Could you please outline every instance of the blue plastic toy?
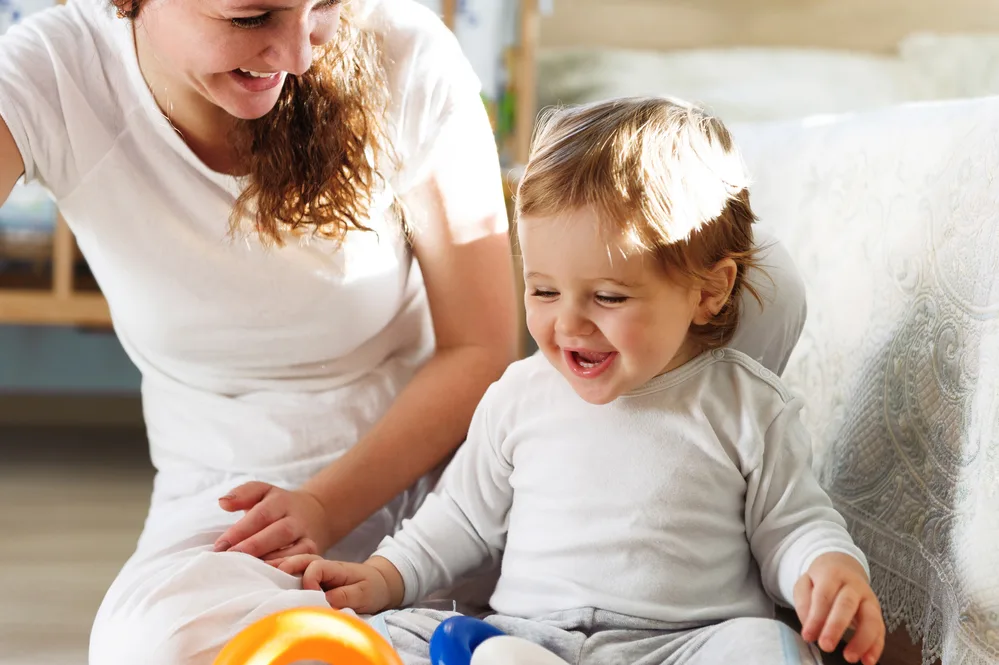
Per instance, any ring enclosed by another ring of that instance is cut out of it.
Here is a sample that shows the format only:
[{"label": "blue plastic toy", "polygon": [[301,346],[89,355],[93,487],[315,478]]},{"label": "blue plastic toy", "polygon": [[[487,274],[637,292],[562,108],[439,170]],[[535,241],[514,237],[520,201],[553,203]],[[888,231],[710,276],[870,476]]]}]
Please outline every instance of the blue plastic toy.
[{"label": "blue plastic toy", "polygon": [[509,636],[490,624],[470,617],[459,616],[446,619],[433,633],[430,643],[430,657],[432,665],[567,665],[565,661],[540,646],[520,638]]},{"label": "blue plastic toy", "polygon": [[472,654],[479,645],[487,639],[504,635],[505,633],[483,621],[469,617],[458,616],[447,619],[440,624],[433,634],[429,645],[430,653],[430,658],[432,665],[470,665]]}]

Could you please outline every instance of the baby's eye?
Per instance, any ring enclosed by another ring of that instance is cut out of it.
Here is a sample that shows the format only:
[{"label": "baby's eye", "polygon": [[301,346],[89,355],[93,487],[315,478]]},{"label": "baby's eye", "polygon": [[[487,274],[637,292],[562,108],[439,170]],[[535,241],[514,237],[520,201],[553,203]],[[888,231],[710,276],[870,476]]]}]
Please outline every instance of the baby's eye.
[{"label": "baby's eye", "polygon": [[531,293],[532,297],[535,297],[544,300],[550,300],[555,298],[560,294],[556,291],[545,289],[536,288]]},{"label": "baby's eye", "polygon": [[243,28],[254,28],[259,27],[267,23],[271,15],[270,12],[250,17],[231,18],[231,22],[234,27]]},{"label": "baby's eye", "polygon": [[595,299],[599,302],[603,304],[620,304],[628,300],[627,296],[614,295],[602,294],[596,294]]}]

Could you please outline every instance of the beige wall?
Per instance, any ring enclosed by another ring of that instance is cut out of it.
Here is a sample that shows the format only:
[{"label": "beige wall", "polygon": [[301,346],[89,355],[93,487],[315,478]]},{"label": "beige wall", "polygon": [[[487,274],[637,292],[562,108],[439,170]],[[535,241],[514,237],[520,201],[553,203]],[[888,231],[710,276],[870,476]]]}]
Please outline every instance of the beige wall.
[{"label": "beige wall", "polygon": [[659,49],[730,46],[803,46],[841,48],[874,51],[888,51],[903,37],[916,31],[961,32],[999,32],[999,0],[554,0],[555,14],[542,20],[542,46],[603,46]]}]

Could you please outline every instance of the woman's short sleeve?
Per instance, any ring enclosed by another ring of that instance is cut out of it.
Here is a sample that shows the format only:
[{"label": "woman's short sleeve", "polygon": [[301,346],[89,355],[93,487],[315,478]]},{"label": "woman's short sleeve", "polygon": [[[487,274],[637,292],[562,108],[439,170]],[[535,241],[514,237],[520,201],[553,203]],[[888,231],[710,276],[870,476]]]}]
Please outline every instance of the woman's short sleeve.
[{"label": "woman's short sleeve", "polygon": [[26,182],[38,181],[57,194],[63,193],[78,176],[76,152],[87,149],[90,139],[85,133],[73,134],[75,118],[88,112],[90,105],[82,98],[80,76],[86,62],[98,70],[97,53],[77,3],[57,7],[32,15],[0,37],[0,115],[8,126],[24,162]]},{"label": "woman's short sleeve", "polygon": [[469,123],[469,115],[476,115],[481,109],[480,82],[455,37],[438,18],[425,8],[409,0],[383,0],[381,10],[391,16],[391,26],[385,33],[384,46],[389,72],[389,82],[392,99],[390,111],[390,133],[398,166],[393,185],[402,194],[420,184],[431,172],[439,151],[447,141],[441,139],[454,132],[455,123]]}]

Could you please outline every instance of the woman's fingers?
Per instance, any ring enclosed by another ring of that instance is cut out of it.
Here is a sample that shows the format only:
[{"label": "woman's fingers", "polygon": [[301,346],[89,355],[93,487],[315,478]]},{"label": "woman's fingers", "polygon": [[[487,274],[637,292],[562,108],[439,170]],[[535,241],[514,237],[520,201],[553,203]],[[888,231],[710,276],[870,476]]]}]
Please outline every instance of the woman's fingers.
[{"label": "woman's fingers", "polygon": [[265,519],[254,520],[250,522],[255,526],[263,524],[262,528],[232,547],[228,551],[243,553],[260,558],[272,553],[293,545],[304,535],[297,530],[293,521],[287,518],[283,518],[269,524]]},{"label": "woman's fingers", "polygon": [[248,510],[258,503],[269,493],[273,486],[267,483],[256,481],[246,483],[235,488],[228,494],[219,499],[220,506],[228,512],[233,512],[241,510]]},{"label": "woman's fingers", "polygon": [[318,549],[315,543],[309,538],[302,538],[291,545],[276,551],[270,553],[261,558],[268,563],[278,560],[301,554],[318,555]]}]

